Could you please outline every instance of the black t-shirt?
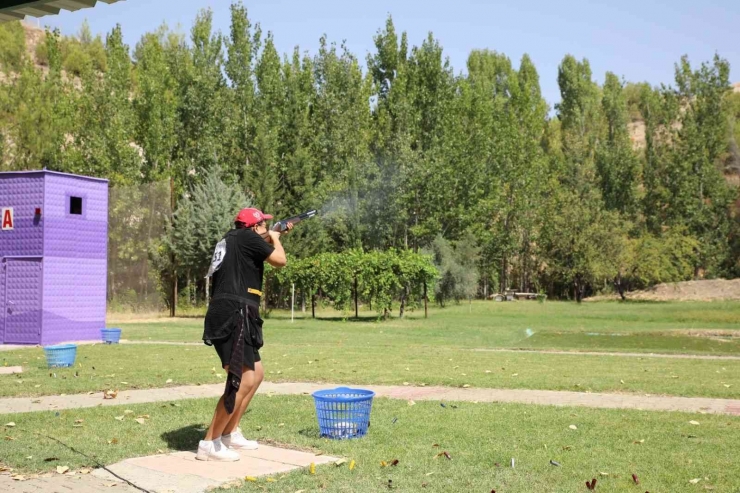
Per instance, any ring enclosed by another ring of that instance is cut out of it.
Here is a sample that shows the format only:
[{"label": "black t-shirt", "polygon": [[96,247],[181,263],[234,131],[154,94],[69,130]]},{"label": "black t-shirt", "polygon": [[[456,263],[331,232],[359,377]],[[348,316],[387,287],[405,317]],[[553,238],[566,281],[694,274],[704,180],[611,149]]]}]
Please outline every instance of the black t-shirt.
[{"label": "black t-shirt", "polygon": [[231,230],[229,234],[235,233],[234,241],[236,248],[235,254],[240,257],[236,260],[228,250],[221,268],[213,274],[213,297],[222,292],[231,292],[232,278],[236,274],[235,269],[241,268],[241,285],[238,290],[246,294],[246,288],[253,288],[261,291],[263,281],[264,265],[264,260],[268,258],[274,250],[274,246],[268,243],[259,235],[250,229]]},{"label": "black t-shirt", "polygon": [[229,294],[246,296],[248,287],[262,291],[264,268],[264,261],[274,252],[274,246],[268,243],[259,235],[250,229],[231,230],[225,237],[227,241],[226,255],[220,267],[213,275],[213,298],[210,302],[205,320],[203,340],[219,339],[230,335],[233,328],[231,321],[232,317],[238,312],[240,303],[232,299],[218,299],[217,294]]}]

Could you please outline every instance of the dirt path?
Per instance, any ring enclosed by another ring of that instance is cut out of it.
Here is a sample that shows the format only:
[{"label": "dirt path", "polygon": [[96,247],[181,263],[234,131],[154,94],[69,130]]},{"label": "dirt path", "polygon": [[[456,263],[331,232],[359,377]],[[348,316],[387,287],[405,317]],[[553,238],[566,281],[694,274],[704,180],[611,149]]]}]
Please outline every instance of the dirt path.
[{"label": "dirt path", "polygon": [[[396,399],[417,400],[485,402],[504,402],[540,405],[577,406],[596,408],[631,409],[662,411],[700,412],[719,414],[740,415],[740,400],[727,399],[640,395],[518,389],[457,388],[433,386],[426,387],[363,385],[362,387],[375,391],[377,396]],[[103,406],[111,406],[209,397],[216,398],[223,393],[223,384],[184,386],[155,389],[120,391],[116,399],[103,399],[102,393],[28,398],[0,398],[0,414],[20,413]],[[284,395],[309,394],[317,390],[343,386],[338,384],[294,383],[278,383],[264,382],[258,391],[263,394]]]}]

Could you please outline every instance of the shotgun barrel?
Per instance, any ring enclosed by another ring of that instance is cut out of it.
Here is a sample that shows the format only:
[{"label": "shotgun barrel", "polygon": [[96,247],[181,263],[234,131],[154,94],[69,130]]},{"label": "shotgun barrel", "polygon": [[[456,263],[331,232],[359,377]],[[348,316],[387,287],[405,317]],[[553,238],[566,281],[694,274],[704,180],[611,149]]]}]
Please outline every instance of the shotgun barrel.
[{"label": "shotgun barrel", "polygon": [[301,214],[284,219],[277,222],[273,225],[272,230],[279,232],[287,231],[287,224],[291,223],[295,224],[304,220],[308,219],[317,215],[317,210],[311,210]]}]

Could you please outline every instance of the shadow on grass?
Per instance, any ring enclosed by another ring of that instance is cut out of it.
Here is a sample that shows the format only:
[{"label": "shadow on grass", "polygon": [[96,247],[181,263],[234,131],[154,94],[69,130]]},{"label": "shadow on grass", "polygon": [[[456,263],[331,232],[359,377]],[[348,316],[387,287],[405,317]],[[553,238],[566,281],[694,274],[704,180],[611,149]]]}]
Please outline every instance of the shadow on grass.
[{"label": "shadow on grass", "polygon": [[178,429],[162,433],[161,438],[167,442],[169,448],[173,450],[186,451],[197,450],[199,442],[204,437],[203,424],[193,424]]}]

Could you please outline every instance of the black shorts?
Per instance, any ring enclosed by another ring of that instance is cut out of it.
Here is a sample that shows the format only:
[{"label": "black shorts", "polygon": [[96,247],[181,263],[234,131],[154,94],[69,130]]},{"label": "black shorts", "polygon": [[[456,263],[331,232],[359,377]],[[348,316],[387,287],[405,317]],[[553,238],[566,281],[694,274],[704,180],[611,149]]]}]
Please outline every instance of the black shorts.
[{"label": "black shorts", "polygon": [[[217,352],[222,364],[222,368],[228,364],[230,360],[233,346],[234,339],[237,335],[238,331],[234,330],[230,336],[226,338],[212,341],[212,343]],[[245,340],[244,346],[243,359],[243,365],[252,370],[255,370],[255,363],[261,361],[259,351],[252,346],[247,344]]]}]

